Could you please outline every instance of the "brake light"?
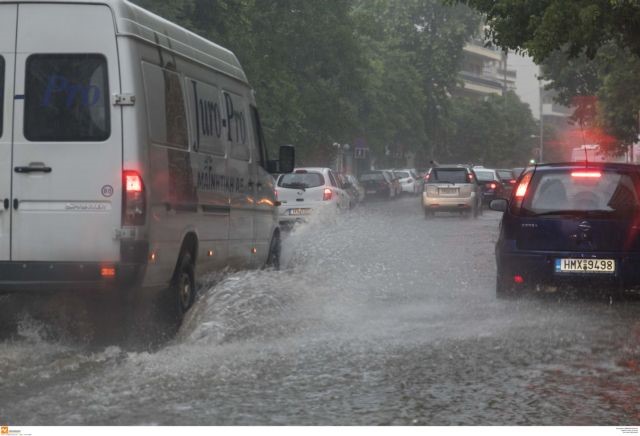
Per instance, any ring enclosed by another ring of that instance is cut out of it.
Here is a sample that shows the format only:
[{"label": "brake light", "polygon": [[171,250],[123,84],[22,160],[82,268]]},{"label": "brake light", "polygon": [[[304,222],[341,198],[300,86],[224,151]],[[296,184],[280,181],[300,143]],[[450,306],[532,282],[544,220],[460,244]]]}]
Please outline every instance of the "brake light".
[{"label": "brake light", "polygon": [[571,173],[571,176],[577,178],[593,178],[593,179],[602,177],[602,173],[599,171],[575,171]]},{"label": "brake light", "polygon": [[474,178],[473,174],[468,174],[468,180],[469,182],[473,182],[474,180]]},{"label": "brake light", "polygon": [[323,197],[323,201],[327,201],[331,200],[333,195],[333,191],[329,188],[325,188],[324,190]]},{"label": "brake light", "polygon": [[125,170],[123,173],[123,215],[122,222],[124,226],[144,225],[146,218],[146,206],[145,189],[143,181],[139,173],[135,171]]},{"label": "brake light", "polygon": [[516,190],[516,194],[515,195],[516,199],[522,200],[525,197],[528,187],[530,181],[532,176],[532,173],[527,173],[523,178],[518,186]]},{"label": "brake light", "polygon": [[426,174],[424,177],[424,180],[427,181],[430,179],[430,174]]},{"label": "brake light", "polygon": [[522,284],[524,283],[524,279],[523,277],[519,275],[515,275],[514,278],[514,283],[518,284]]},{"label": "brake light", "polygon": [[112,278],[116,276],[116,269],[113,267],[102,267],[101,270],[101,277],[106,278]]},{"label": "brake light", "polygon": [[497,187],[498,186],[494,183],[490,183],[489,186],[490,189],[495,190]]},{"label": "brake light", "polygon": [[131,171],[125,171],[125,186],[126,192],[131,193],[139,193],[143,191],[142,184],[142,180],[138,173]]},{"label": "brake light", "polygon": [[513,185],[517,184],[516,183],[516,180],[515,179],[511,179],[510,181],[509,179],[509,183]]}]

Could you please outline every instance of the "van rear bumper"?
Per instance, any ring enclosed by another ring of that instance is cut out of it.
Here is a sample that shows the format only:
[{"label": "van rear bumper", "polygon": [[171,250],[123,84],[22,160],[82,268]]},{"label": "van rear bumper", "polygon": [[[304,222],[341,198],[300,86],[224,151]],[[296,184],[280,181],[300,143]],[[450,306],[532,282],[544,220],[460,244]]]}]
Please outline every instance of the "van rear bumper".
[{"label": "van rear bumper", "polygon": [[[0,294],[28,292],[45,292],[68,291],[86,291],[106,289],[118,289],[139,284],[144,271],[144,265],[140,263],[90,263],[72,262],[68,263],[56,262],[15,262],[0,262]],[[102,277],[102,271],[104,267],[115,268],[115,277]]]}]

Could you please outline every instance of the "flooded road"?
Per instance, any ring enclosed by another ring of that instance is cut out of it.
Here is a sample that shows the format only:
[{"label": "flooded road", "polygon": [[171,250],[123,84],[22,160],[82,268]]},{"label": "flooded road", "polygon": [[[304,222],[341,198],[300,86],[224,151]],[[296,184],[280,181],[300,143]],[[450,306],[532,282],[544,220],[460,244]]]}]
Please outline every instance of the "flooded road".
[{"label": "flooded road", "polygon": [[15,425],[258,425],[347,425],[352,424],[443,425],[630,425],[640,420],[640,302],[632,300],[612,303],[606,298],[527,298],[515,301],[496,301],[493,247],[500,216],[490,211],[476,221],[451,216],[425,221],[416,197],[366,205],[332,223],[315,223],[296,229],[284,243],[286,269],[231,274],[205,290],[176,338],[153,351],[135,351],[119,346],[101,347],[68,338],[48,339],[43,324],[24,318],[17,338],[0,342],[0,422]]}]

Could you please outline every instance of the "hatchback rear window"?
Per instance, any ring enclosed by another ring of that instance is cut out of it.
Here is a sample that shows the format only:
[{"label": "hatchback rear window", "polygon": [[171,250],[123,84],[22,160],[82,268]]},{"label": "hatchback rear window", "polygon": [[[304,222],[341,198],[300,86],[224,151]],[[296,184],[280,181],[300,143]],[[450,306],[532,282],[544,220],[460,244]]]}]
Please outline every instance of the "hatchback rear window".
[{"label": "hatchback rear window", "polygon": [[542,215],[584,213],[596,215],[625,215],[637,212],[639,207],[637,187],[637,181],[629,174],[612,171],[606,171],[589,169],[538,173],[534,176],[530,189],[523,205],[523,212],[532,215]]},{"label": "hatchback rear window", "polygon": [[409,178],[410,176],[411,175],[407,172],[395,172],[396,176],[400,178]]},{"label": "hatchback rear window", "polygon": [[26,65],[24,132],[26,139],[30,141],[104,141],[110,137],[109,96],[106,60],[104,56],[93,54],[49,54],[29,56]]},{"label": "hatchback rear window", "polygon": [[279,180],[278,185],[279,187],[295,189],[304,189],[317,187],[325,185],[325,180],[322,174],[318,173],[291,173],[283,175]]},{"label": "hatchback rear window", "polygon": [[468,183],[468,177],[466,169],[459,169],[455,168],[453,169],[433,169],[429,176],[428,183]]},{"label": "hatchback rear window", "polygon": [[368,174],[364,174],[360,177],[360,181],[364,182],[369,181],[380,181],[385,180],[383,173],[370,173]]},{"label": "hatchback rear window", "polygon": [[475,173],[478,181],[485,182],[491,181],[495,181],[495,173],[492,171],[475,170]]},{"label": "hatchback rear window", "polygon": [[508,170],[509,171],[497,171],[498,177],[503,180],[509,180],[514,178],[513,175],[512,171]]}]

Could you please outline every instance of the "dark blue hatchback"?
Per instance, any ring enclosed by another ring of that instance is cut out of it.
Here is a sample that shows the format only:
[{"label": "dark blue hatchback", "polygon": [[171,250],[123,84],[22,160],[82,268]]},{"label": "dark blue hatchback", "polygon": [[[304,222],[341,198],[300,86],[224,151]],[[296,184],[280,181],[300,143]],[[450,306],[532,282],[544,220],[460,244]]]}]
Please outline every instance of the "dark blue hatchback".
[{"label": "dark blue hatchback", "polygon": [[504,211],[499,238],[496,244],[497,275],[496,292],[498,297],[514,296],[526,289],[552,289],[567,286],[574,286],[580,289],[601,288],[622,290],[640,286],[640,176],[640,167],[635,165],[602,163],[598,164],[570,163],[541,165],[527,169],[521,177],[509,200],[496,200],[491,203],[491,209]]}]

